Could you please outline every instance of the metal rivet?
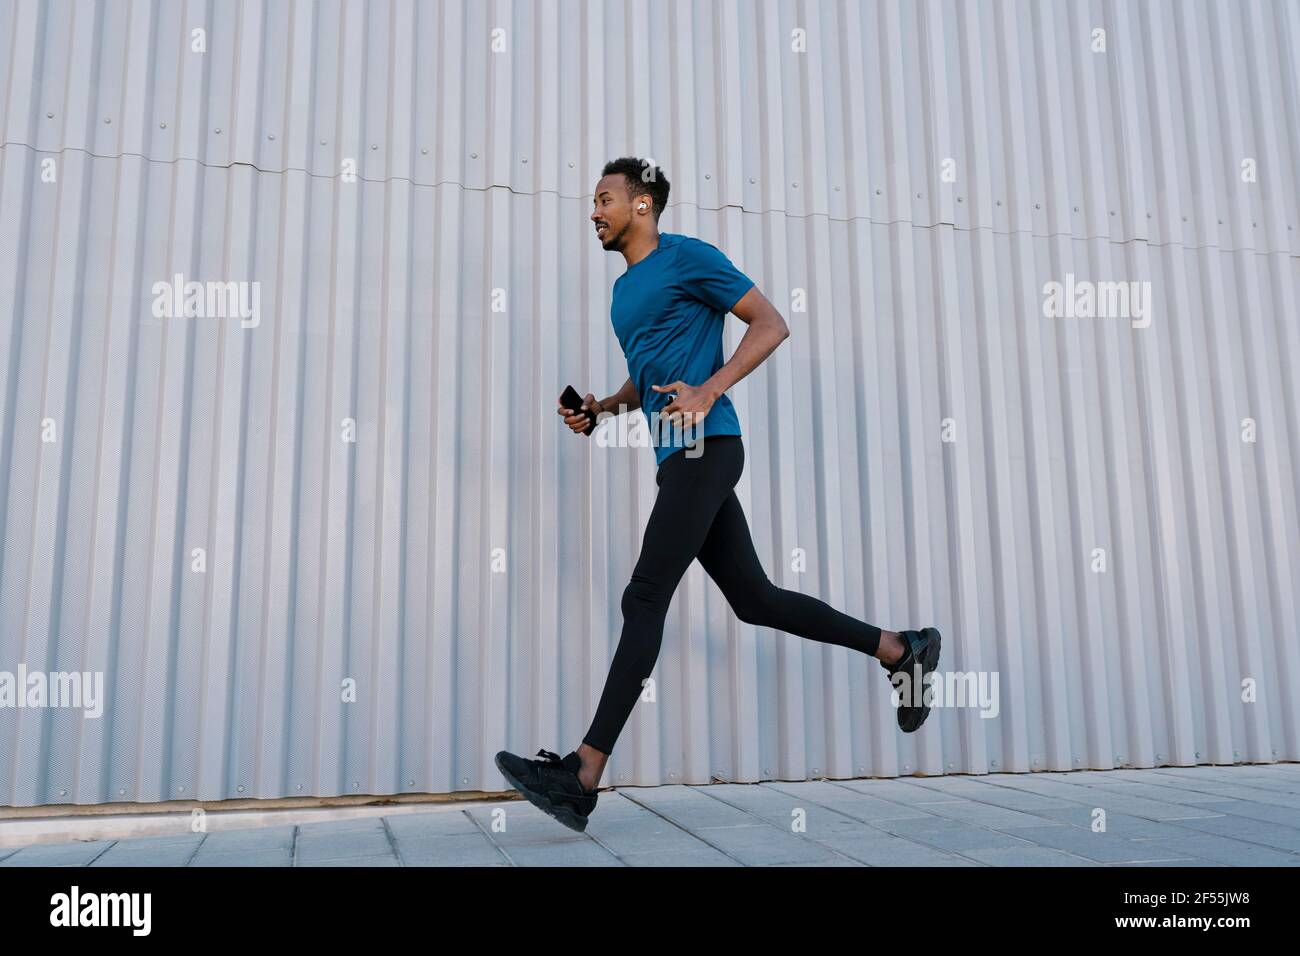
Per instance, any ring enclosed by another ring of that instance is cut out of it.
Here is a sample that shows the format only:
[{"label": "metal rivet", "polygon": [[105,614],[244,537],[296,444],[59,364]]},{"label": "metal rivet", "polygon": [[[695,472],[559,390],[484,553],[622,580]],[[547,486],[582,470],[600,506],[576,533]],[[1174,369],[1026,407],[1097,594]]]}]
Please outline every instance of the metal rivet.
[{"label": "metal rivet", "polygon": [[1002,205],[1002,201],[1001,200],[997,200],[996,203],[996,205],[1000,207]]},{"label": "metal rivet", "polygon": [[378,147],[377,144],[372,144],[371,147],[372,151],[376,151]]},{"label": "metal rivet", "polygon": [[1220,218],[1217,220],[1218,224],[1222,225],[1223,224],[1223,220]]},{"label": "metal rivet", "polygon": [[812,772],[813,774],[817,774],[819,772],[818,768],[813,768]]},{"label": "metal rivet", "polygon": [[215,128],[215,134],[221,134],[222,131],[221,128]]},{"label": "metal rivet", "polygon": [[321,139],[320,141],[319,139],[319,144],[323,146],[327,144],[325,139]]},{"label": "metal rivet", "polygon": [[527,164],[528,163],[528,159],[526,158],[522,158],[522,162],[523,164]]},{"label": "metal rivet", "polygon": [[1110,216],[1114,217],[1116,214],[1117,213],[1113,210],[1111,210],[1109,214]]},{"label": "metal rivet", "polygon": [[1187,222],[1188,220],[1189,219],[1185,216],[1184,216],[1182,217],[1181,217],[1183,222]]},{"label": "metal rivet", "polygon": [[875,191],[876,195],[881,195],[882,191],[881,189],[877,188]]},{"label": "metal rivet", "polygon": [[997,767],[997,761],[995,760],[993,761],[991,761],[991,766]]},{"label": "metal rivet", "polygon": [[1252,226],[1253,228],[1257,228],[1257,222],[1252,222]]},{"label": "metal rivet", "polygon": [[243,786],[238,786],[236,791],[241,793],[245,791]]},{"label": "metal rivet", "polygon": [[162,129],[166,129],[167,124],[165,123],[167,122],[160,122],[159,124],[159,128]]},{"label": "metal rivet", "polygon": [[834,186],[834,191],[839,192],[842,188],[838,185]]},{"label": "metal rivet", "polygon": [[428,149],[429,148],[425,147],[421,149],[422,156],[423,155],[427,155],[428,153]]},{"label": "metal rivet", "polygon": [[574,162],[569,162],[568,165],[569,168],[574,168]]},{"label": "metal rivet", "polygon": [[299,784],[296,788],[297,790],[301,790],[303,789],[303,785]]},{"label": "metal rivet", "polygon": [[415,785],[413,780],[408,780],[408,786],[412,787]]},{"label": "metal rivet", "polygon": [[705,174],[704,177],[707,180],[711,179],[711,178],[710,174]]},{"label": "metal rivet", "polygon": [[754,177],[750,177],[749,180],[749,184],[754,184],[756,181]]},{"label": "metal rivet", "polygon": [[469,784],[469,779],[467,778],[462,778],[462,784],[467,785]]},{"label": "metal rivet", "polygon": [[952,769],[955,765],[951,762],[950,761],[947,765],[949,769]]},{"label": "metal rivet", "polygon": [[354,789],[360,788],[359,787],[359,783],[355,781],[353,785]]},{"label": "metal rivet", "polygon": [[125,796],[126,792],[124,789],[120,789],[122,790],[119,790],[119,796]]},{"label": "metal rivet", "polygon": [[671,772],[668,775],[670,779],[674,779],[676,778],[676,774]]},{"label": "metal rivet", "polygon": [[1041,209],[1041,204],[1039,203],[1035,203],[1035,209]]},{"label": "metal rivet", "polygon": [[1079,208],[1078,206],[1074,206],[1073,209],[1074,212],[1079,212]]},{"label": "metal rivet", "polygon": [[471,152],[471,155],[470,153],[471,158],[477,158],[478,155],[477,152]]},{"label": "metal rivet", "polygon": [[921,197],[922,199],[922,193],[918,192],[917,194],[916,192],[916,198],[920,199]]},{"label": "metal rivet", "polygon": [[[61,790],[60,793],[61,796],[66,796],[67,794],[67,790]],[[1273,752],[1276,753],[1276,751]]]},{"label": "metal rivet", "polygon": [[48,120],[54,118],[54,113],[52,112],[47,112],[46,116],[47,116]]},{"label": "metal rivet", "polygon": [[1201,753],[1200,752],[1196,752],[1195,755],[1195,757],[1199,759],[1201,757]]},{"label": "metal rivet", "polygon": [[185,788],[185,786],[178,787],[178,792],[183,793],[185,792]]},{"label": "metal rivet", "polygon": [[1152,213],[1148,212],[1146,214],[1146,218],[1150,219],[1151,217],[1152,219]]},{"label": "metal rivet", "polygon": [[277,138],[276,137],[274,133],[270,133],[272,134],[268,134],[268,140],[273,141]]},{"label": "metal rivet", "polygon": [[958,203],[962,203],[964,201],[963,197],[959,196],[958,195],[957,200]]},{"label": "metal rivet", "polygon": [[104,119],[104,123],[107,124],[111,124],[111,117],[106,116]]}]

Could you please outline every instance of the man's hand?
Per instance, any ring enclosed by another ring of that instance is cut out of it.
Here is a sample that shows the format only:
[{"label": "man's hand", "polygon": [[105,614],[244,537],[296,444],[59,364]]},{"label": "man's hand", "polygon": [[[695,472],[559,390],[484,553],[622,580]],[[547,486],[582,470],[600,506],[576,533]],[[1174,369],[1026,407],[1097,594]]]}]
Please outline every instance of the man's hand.
[{"label": "man's hand", "polygon": [[661,393],[675,393],[675,399],[661,411],[660,415],[667,418],[672,426],[680,428],[694,427],[700,423],[707,414],[716,400],[716,395],[703,387],[691,386],[679,380],[666,385],[651,385],[653,389]]},{"label": "man's hand", "polygon": [[576,434],[584,433],[590,421],[582,411],[589,408],[596,412],[597,416],[606,411],[602,404],[596,399],[592,393],[588,393],[585,397],[581,408],[577,410],[567,409],[562,405],[561,400],[557,397],[557,414],[563,416],[565,424]]}]

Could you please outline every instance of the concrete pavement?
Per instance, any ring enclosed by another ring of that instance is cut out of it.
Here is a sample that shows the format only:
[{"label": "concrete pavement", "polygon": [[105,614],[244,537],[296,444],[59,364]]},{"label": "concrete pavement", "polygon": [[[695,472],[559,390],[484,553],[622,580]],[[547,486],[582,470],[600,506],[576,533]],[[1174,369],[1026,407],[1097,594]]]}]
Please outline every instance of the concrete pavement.
[{"label": "concrete pavement", "polygon": [[458,804],[424,812],[384,813],[331,822],[190,833],[186,814],[175,835],[0,848],[0,867],[27,866],[836,866],[1300,866],[1300,763],[1048,773],[622,788],[603,792],[586,833],[571,832],[523,800]]}]

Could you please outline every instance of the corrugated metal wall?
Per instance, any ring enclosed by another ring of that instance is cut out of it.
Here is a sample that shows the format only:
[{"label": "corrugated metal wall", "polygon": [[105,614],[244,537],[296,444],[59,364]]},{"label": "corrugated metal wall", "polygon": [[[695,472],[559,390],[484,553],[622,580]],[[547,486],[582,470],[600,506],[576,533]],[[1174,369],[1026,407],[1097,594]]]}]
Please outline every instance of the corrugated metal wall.
[{"label": "corrugated metal wall", "polygon": [[[677,592],[657,670],[658,703],[638,705],[609,767],[613,784],[1300,759],[1300,672],[1297,370],[1300,347],[1300,6],[1293,2],[593,2],[493,3],[0,0],[0,671],[104,671],[108,705],[98,720],[64,709],[0,708],[0,804],[15,805],[500,789],[495,750],[571,749],[588,726],[621,625],[619,603],[655,493],[649,448],[600,449],[563,431],[552,410],[565,383],[607,395],[627,374],[608,320],[608,293],[624,262],[601,251],[586,217],[601,164],[618,154],[652,155],[674,184],[662,228],[714,241],[779,305],[794,334],[733,392],[748,450],[739,492],[771,578],[884,626],[942,625],[949,668],[998,673],[1000,715],[940,708],[917,736],[899,734],[879,665],[850,652],[739,623],[697,564]],[[262,320],[155,318],[153,285],[178,273],[198,281],[260,281]],[[1152,319],[1044,317],[1045,282],[1150,281]],[[728,355],[744,329],[728,321]]]}]

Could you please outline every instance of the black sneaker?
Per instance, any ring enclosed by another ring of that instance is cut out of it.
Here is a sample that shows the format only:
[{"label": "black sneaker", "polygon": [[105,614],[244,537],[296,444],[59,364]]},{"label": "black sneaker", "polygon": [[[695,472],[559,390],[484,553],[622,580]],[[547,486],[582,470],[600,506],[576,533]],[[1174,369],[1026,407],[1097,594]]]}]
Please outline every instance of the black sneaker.
[{"label": "black sneaker", "polygon": [[580,832],[585,830],[589,816],[597,803],[597,791],[584,788],[577,775],[582,763],[575,750],[563,758],[543,749],[537,753],[543,760],[524,758],[506,751],[499,752],[495,758],[496,765],[508,782],[534,805],[570,828]]},{"label": "black sneaker", "polygon": [[924,701],[924,693],[927,687],[926,675],[937,670],[940,656],[941,636],[936,628],[931,627],[916,631],[901,631],[899,635],[905,646],[904,656],[893,664],[880,663],[888,672],[890,682],[899,693],[900,701],[897,711],[898,726],[906,733],[914,732],[923,724],[931,709]]}]

